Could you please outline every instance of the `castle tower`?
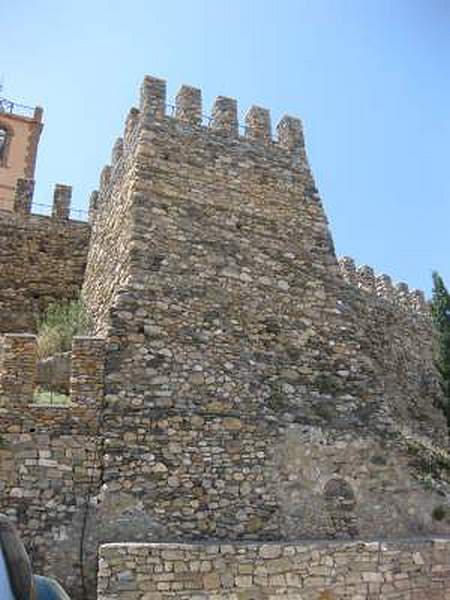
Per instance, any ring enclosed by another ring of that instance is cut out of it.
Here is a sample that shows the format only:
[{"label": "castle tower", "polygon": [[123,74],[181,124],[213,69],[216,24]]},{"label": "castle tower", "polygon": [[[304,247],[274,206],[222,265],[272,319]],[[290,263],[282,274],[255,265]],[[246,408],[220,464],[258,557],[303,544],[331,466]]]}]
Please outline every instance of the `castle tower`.
[{"label": "castle tower", "polygon": [[[70,219],[71,187],[57,184],[50,217],[31,212],[33,178],[18,176],[12,210],[0,210],[0,332],[5,334],[0,342],[0,511],[18,515],[25,541],[35,550],[33,564],[65,582],[73,600],[94,600],[97,548],[100,544],[98,600],[258,599],[356,596],[355,579],[363,586],[359,598],[406,590],[400,566],[425,589],[445,589],[441,580],[427,580],[431,574],[448,578],[448,546],[438,543],[404,558],[380,542],[367,544],[364,560],[358,539],[410,538],[414,549],[418,534],[450,535],[446,501],[450,498],[450,461],[441,390],[433,359],[434,332],[423,295],[347,258],[336,259],[326,215],[308,163],[301,120],[287,115],[273,128],[268,109],[252,105],[240,125],[236,100],[219,95],[205,117],[201,89],[183,84],[168,111],[165,80],[145,77],[138,108],[131,108],[89,203],[89,224]],[[71,405],[62,407],[32,406],[36,359],[35,319],[50,302],[77,297],[82,282],[84,299],[98,339],[76,338],[71,355]],[[7,122],[15,110],[4,119],[3,150],[8,160],[14,139]],[[329,540],[324,561],[306,540]],[[344,567],[350,583],[343,583],[337,568]],[[387,556],[392,557],[393,575],[386,572]],[[305,570],[305,556],[312,551],[312,565]],[[368,563],[376,563],[379,572],[367,571]]]},{"label": "castle tower", "polygon": [[34,176],[39,140],[43,125],[42,120],[43,110],[39,107],[32,108],[15,103],[0,97],[0,209],[13,210],[14,199],[17,180],[21,178],[32,180]]},{"label": "castle tower", "polygon": [[[280,540],[331,536],[345,538],[384,532],[404,534],[409,526],[391,511],[392,499],[387,493],[379,497],[377,517],[368,519],[363,510],[370,497],[366,461],[378,461],[380,440],[408,410],[413,394],[430,430],[444,432],[442,418],[418,392],[418,372],[431,398],[432,350],[420,340],[432,338],[413,333],[406,370],[400,338],[410,325],[377,300],[373,271],[356,271],[363,284],[360,291],[351,288],[340,274],[325,213],[307,160],[301,120],[285,115],[272,133],[269,110],[256,106],[249,108],[243,128],[238,125],[236,100],[219,95],[205,121],[200,89],[184,85],[177,94],[174,114],[166,114],[166,81],[147,76],[142,86],[139,108],[130,110],[122,139],[115,144],[110,163],[101,172],[99,189],[91,203],[92,234],[83,293],[98,333],[108,338],[105,374],[103,486],[96,521],[101,541]],[[403,460],[392,451],[388,479],[395,481]],[[369,422],[374,440],[360,442],[360,430],[366,435]],[[398,324],[398,332],[386,328],[386,322]],[[340,503],[341,496],[349,499],[349,506]]]}]

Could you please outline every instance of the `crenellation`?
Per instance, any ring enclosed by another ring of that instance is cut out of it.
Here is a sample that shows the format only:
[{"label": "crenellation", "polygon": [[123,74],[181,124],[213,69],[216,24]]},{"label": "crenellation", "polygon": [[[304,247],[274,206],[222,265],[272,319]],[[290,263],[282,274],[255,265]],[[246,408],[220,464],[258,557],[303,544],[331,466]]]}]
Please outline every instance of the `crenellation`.
[{"label": "crenellation", "polygon": [[394,294],[395,292],[391,277],[385,274],[381,274],[376,277],[376,295],[380,298],[392,304],[394,303]]},{"label": "crenellation", "polygon": [[140,106],[139,106],[141,118],[143,120],[159,120],[163,119],[165,115],[166,97],[166,82],[165,80],[149,76],[145,76],[141,87],[140,102]]},{"label": "crenellation", "polygon": [[385,274],[379,274],[381,275],[377,275],[377,292],[379,289],[381,295],[385,294],[388,295],[392,294],[393,288],[392,280],[390,276]]},{"label": "crenellation", "polygon": [[410,291],[410,299],[413,306],[418,312],[429,313],[429,306],[427,302],[423,291],[418,289],[413,289],[415,290]]},{"label": "crenellation", "polygon": [[17,179],[14,199],[13,208],[13,212],[23,215],[28,215],[31,213],[31,209],[33,198],[35,182],[33,179],[20,178]]},{"label": "crenellation", "polygon": [[126,119],[123,138],[124,142],[124,152],[128,152],[128,151],[134,140],[136,132],[138,128],[140,116],[140,112],[138,108],[132,107],[129,111]]},{"label": "crenellation", "polygon": [[111,158],[111,165],[113,169],[116,165],[121,159],[123,155],[124,149],[124,142],[122,137],[118,137],[116,140],[112,149]]},{"label": "crenellation", "polygon": [[102,170],[100,175],[99,184],[99,196],[100,202],[102,198],[106,193],[108,188],[111,180],[112,170],[111,165],[105,165]]},{"label": "crenellation", "polygon": [[356,267],[354,261],[349,257],[342,257],[338,259],[339,266],[339,270],[345,281],[392,305],[400,308],[404,308],[408,311],[413,311],[413,314],[422,317],[429,317],[429,310],[423,292],[419,290],[410,291],[408,285],[403,282],[399,282],[394,285],[390,276],[383,274],[376,275],[373,269],[367,265]]},{"label": "crenellation", "polygon": [[409,287],[407,283],[403,282],[398,282],[394,287],[394,300],[398,305],[403,306],[406,310],[410,310],[415,308],[411,301],[411,297]]},{"label": "crenellation", "polygon": [[270,110],[256,106],[252,106],[245,115],[245,134],[249,139],[259,141],[263,143],[270,143],[272,138],[271,131],[271,125]]},{"label": "crenellation", "polygon": [[409,287],[407,283],[403,282],[398,282],[395,287],[399,295],[406,296],[410,295],[409,294]]},{"label": "crenellation", "polygon": [[202,103],[201,90],[197,88],[185,85],[183,85],[177,93],[175,101],[175,118],[179,120],[195,126],[201,125],[202,120]]},{"label": "crenellation", "polygon": [[367,265],[364,265],[357,268],[356,272],[356,276],[358,280],[358,285],[366,290],[370,292],[375,292],[375,275],[373,269]]},{"label": "crenellation", "polygon": [[345,256],[339,258],[338,261],[339,267],[342,274],[347,281],[351,283],[356,284],[356,268],[354,260],[350,257]]},{"label": "crenellation", "polygon": [[285,114],[279,122],[276,129],[277,131],[277,141],[279,146],[289,152],[294,153],[304,149],[305,145],[304,140],[302,123],[300,119]]},{"label": "crenellation", "polygon": [[96,215],[98,207],[99,191],[95,190],[91,193],[89,201],[88,217],[88,220],[91,226],[92,226],[95,220]]},{"label": "crenellation", "polygon": [[[291,155],[291,167],[303,166],[309,172],[307,162],[301,121],[297,118],[286,116],[279,122],[277,129],[278,140],[275,145],[272,141],[270,110],[253,105],[247,112],[244,124],[240,125],[238,119],[237,103],[235,99],[219,95],[215,100],[205,129],[211,132],[220,133],[241,142],[246,142],[250,141],[266,145],[273,150],[279,148]],[[136,123],[137,119],[144,127],[151,126],[153,120],[169,122],[182,122],[199,128],[203,122],[201,90],[192,86],[182,85],[175,98],[172,116],[167,116],[165,112],[166,105],[166,84],[164,80],[150,77],[145,77],[141,89],[140,112],[135,109],[131,110],[127,119],[126,132],[124,136],[124,141],[125,152],[129,144],[127,140],[129,136],[127,132],[128,128],[136,130]],[[147,118],[143,113],[143,106],[146,106]],[[242,126],[242,135],[239,134]],[[317,192],[314,196],[318,198]]]},{"label": "crenellation", "polygon": [[65,220],[69,219],[70,215],[71,203],[72,191],[72,187],[67,185],[61,184],[56,184],[54,189],[52,209],[52,217],[56,219]]},{"label": "crenellation", "polygon": [[235,99],[222,96],[218,96],[215,100],[213,105],[210,125],[211,129],[220,131],[231,137],[235,137],[238,136],[239,129],[237,113],[237,103]]}]

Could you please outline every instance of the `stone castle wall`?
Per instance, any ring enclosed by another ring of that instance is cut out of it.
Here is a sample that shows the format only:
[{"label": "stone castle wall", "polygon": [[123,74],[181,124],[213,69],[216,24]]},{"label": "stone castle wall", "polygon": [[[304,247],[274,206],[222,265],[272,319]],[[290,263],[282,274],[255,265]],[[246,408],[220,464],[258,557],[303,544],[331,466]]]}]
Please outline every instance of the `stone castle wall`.
[{"label": "stone castle wall", "polygon": [[376,275],[371,267],[366,265],[356,268],[352,259],[344,257],[339,260],[340,274],[348,285],[364,334],[361,338],[361,351],[376,361],[379,380],[384,383],[385,408],[403,428],[408,429],[420,422],[422,433],[446,443],[446,429],[442,419],[442,414],[438,415],[433,409],[441,407],[443,399],[434,362],[435,350],[435,340],[430,309],[421,290],[410,290],[405,282],[394,284],[389,276],[384,274]]},{"label": "stone castle wall", "polygon": [[[29,335],[5,335],[0,363],[1,509],[17,518],[36,565],[63,581],[76,599],[93,596],[96,542],[183,542],[181,563],[191,565],[191,552],[211,552],[191,541],[231,542],[230,569],[257,580],[260,550],[269,541],[283,542],[283,556],[297,557],[299,539],[395,538],[450,533],[450,518],[445,517],[450,492],[450,458],[445,448],[447,435],[433,353],[433,331],[424,298],[344,259],[336,259],[326,217],[308,165],[300,120],[284,116],[272,139],[269,111],[255,106],[248,110],[244,132],[238,128],[236,101],[222,97],[216,99],[209,124],[204,123],[199,89],[182,86],[172,117],[166,113],[165,82],[148,76],[143,84],[139,109],[132,109],[90,203],[90,225],[68,220],[70,190],[58,187],[52,218],[30,215],[32,182],[19,181],[14,214],[0,215],[2,277],[0,331],[33,331],[34,315],[55,299],[76,297],[83,280],[82,296],[101,341],[78,340],[72,352],[71,407],[37,407],[32,404],[35,376],[35,338]],[[141,585],[134,576],[163,559],[161,546],[105,547],[101,593],[127,593],[134,600]],[[185,580],[218,598],[251,600],[247,592],[203,588],[195,566],[192,578],[168,579],[176,586],[157,590],[172,597],[190,597],[178,583]],[[375,580],[344,580],[363,594],[369,584],[388,585],[392,580],[381,579]],[[409,551],[398,560],[409,584],[421,586],[409,571]],[[355,545],[340,545],[338,552],[353,556]],[[121,576],[124,561],[130,565],[131,578]],[[237,541],[259,542],[238,551]],[[316,549],[307,562],[316,568]],[[396,586],[385,589],[394,599]],[[237,555],[247,564],[241,572]]]},{"label": "stone castle wall", "polygon": [[77,298],[82,285],[89,242],[90,228],[87,223],[69,219],[71,189],[66,186],[56,186],[52,217],[31,214],[31,207],[33,188],[33,180],[19,180],[16,192],[14,211],[0,211],[0,332],[32,332],[36,330],[36,320],[50,303]]},{"label": "stone castle wall", "polygon": [[136,144],[137,122],[139,115],[138,109],[131,109],[126,122],[123,138],[118,138],[111,155],[111,165],[107,165],[101,172],[99,190],[91,195],[89,211],[93,232],[89,249],[88,263],[83,288],[83,295],[92,317],[97,332],[105,332],[109,324],[110,311],[118,293],[126,288],[129,279],[134,250],[131,245],[133,221],[133,202],[132,189],[134,178],[133,150]]},{"label": "stone castle wall", "polygon": [[427,600],[449,600],[448,580],[450,573],[450,541],[446,539],[389,542],[311,542],[292,544],[208,544],[204,545],[174,544],[110,544],[100,547],[99,600],[205,600],[209,598],[216,600],[283,600],[292,598],[314,600],[361,600],[369,598]]},{"label": "stone castle wall", "polygon": [[7,514],[16,521],[19,531],[32,560],[34,572],[56,577],[76,600],[84,597],[84,589],[94,598],[96,568],[96,529],[92,501],[98,491],[101,475],[99,424],[99,412],[103,390],[104,347],[102,340],[91,338],[75,338],[72,351],[72,363],[70,404],[66,406],[37,405],[33,396],[36,370],[36,337],[29,334],[5,334],[0,341],[0,512]]},{"label": "stone castle wall", "polygon": [[441,501],[438,490],[422,486],[407,437],[424,436],[438,445],[446,439],[445,420],[439,408],[440,392],[432,358],[431,322],[419,309],[399,312],[397,304],[372,293],[341,275],[325,217],[307,162],[300,122],[290,117],[281,119],[277,141],[271,139],[268,112],[254,107],[248,112],[245,135],[238,135],[235,101],[218,97],[209,126],[202,125],[200,91],[184,86],[177,97],[174,117],[166,115],[164,81],[145,78],[139,111],[131,112],[133,142],[120,151],[119,163],[105,170],[95,208],[95,223],[83,294],[100,331],[107,335],[106,390],[103,426],[105,439],[104,486],[98,513],[102,541],[223,539],[284,540],[306,537],[396,536],[448,531],[448,524],[432,519],[433,510]]}]

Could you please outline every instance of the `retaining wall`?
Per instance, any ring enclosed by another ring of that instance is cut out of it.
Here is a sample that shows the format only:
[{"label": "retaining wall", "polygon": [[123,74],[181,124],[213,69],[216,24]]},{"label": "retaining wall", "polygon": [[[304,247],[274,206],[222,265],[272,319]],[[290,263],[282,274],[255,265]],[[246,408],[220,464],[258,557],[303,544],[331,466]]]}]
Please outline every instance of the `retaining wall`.
[{"label": "retaining wall", "polygon": [[450,600],[450,541],[446,539],[428,539],[384,542],[355,541],[346,543],[332,542],[309,542],[294,544],[211,544],[199,545],[177,544],[107,544],[100,547],[99,600],[329,600],[407,600]]}]

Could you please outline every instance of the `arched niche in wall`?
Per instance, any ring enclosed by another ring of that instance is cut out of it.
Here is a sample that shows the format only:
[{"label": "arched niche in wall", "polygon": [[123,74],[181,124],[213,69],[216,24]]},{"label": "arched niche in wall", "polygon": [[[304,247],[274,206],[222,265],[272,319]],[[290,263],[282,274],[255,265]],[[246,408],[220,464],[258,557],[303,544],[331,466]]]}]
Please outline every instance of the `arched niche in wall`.
[{"label": "arched niche in wall", "polygon": [[358,536],[358,530],[357,517],[354,510],[357,504],[357,499],[352,487],[345,479],[337,477],[333,477],[325,483],[323,493],[326,509],[329,515],[332,528],[330,531],[330,537],[337,539],[352,539]]},{"label": "arched niche in wall", "polygon": [[356,497],[352,487],[346,480],[342,478],[334,477],[327,481],[324,487],[324,499],[329,509],[333,509],[345,511],[352,511],[356,505]]}]

